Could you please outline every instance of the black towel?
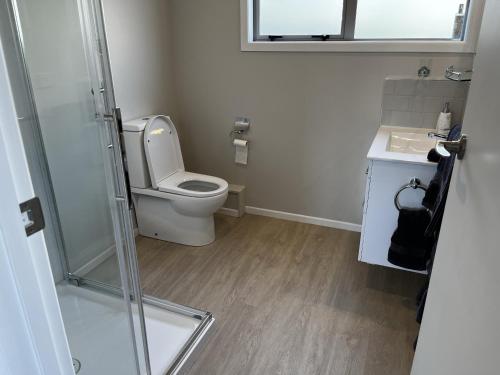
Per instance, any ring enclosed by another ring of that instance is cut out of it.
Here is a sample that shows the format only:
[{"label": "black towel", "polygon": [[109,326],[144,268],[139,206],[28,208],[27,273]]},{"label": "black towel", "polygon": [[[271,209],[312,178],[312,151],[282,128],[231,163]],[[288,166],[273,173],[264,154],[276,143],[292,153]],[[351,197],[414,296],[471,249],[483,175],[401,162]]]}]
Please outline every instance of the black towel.
[{"label": "black towel", "polygon": [[388,261],[393,264],[398,266],[415,270],[425,270],[433,244],[433,240],[425,236],[425,232],[430,222],[431,218],[430,213],[424,208],[415,209],[411,208],[402,208],[399,213],[398,226],[391,239],[391,243],[388,254]]},{"label": "black towel", "polygon": [[[422,202],[423,206],[428,208],[432,213],[431,219],[425,233],[426,237],[433,238],[434,244],[427,263],[427,276],[426,281],[421,290],[417,296],[417,315],[416,319],[418,323],[421,323],[425,308],[428,289],[432,272],[435,253],[447,197],[455,159],[455,155],[453,154],[448,158],[440,158],[438,164],[436,173],[430,183],[425,196]],[[461,125],[456,125],[450,131],[446,140],[458,140],[461,133]],[[417,335],[415,342],[419,339]]]},{"label": "black towel", "polygon": [[[447,158],[441,158],[438,163],[437,170],[433,178],[429,184],[427,191],[422,201],[422,205],[430,210],[433,214],[427,230],[427,236],[437,238],[438,236],[444,210],[455,159],[455,154],[453,154]],[[461,125],[455,125],[450,131],[447,138],[450,141],[459,139],[461,132]]]},{"label": "black towel", "polygon": [[428,152],[427,159],[428,161],[438,163],[441,159],[442,158],[440,154],[437,152],[435,148],[433,148]]}]

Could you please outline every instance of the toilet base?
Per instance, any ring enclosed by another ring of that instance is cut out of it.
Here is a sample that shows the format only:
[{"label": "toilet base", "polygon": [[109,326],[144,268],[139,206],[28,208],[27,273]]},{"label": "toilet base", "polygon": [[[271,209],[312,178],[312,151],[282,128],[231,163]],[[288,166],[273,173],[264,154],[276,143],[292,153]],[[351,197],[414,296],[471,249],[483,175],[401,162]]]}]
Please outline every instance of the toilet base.
[{"label": "toilet base", "polygon": [[192,246],[203,246],[212,243],[215,239],[214,219],[213,215],[198,217],[188,216],[180,213],[175,210],[170,200],[151,196],[139,195],[135,195],[134,199],[139,230],[141,235],[161,240]]}]

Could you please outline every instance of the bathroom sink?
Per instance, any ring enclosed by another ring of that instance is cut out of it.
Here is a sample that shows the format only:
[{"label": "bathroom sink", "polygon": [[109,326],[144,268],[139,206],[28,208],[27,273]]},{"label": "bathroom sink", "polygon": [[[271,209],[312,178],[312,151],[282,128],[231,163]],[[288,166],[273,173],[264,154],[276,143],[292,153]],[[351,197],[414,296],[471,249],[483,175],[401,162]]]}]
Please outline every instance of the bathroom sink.
[{"label": "bathroom sink", "polygon": [[434,138],[428,138],[428,132],[435,132],[435,129],[427,128],[404,127],[396,126],[390,126],[382,125],[377,132],[367,155],[368,160],[378,160],[414,163],[424,165],[435,164],[427,160],[427,155],[428,151],[436,146],[437,140]]},{"label": "bathroom sink", "polygon": [[392,152],[404,153],[411,154],[427,154],[429,150],[436,146],[436,140],[428,137],[427,132],[423,133],[417,132],[413,132],[391,131],[389,139],[387,146],[387,151]]}]

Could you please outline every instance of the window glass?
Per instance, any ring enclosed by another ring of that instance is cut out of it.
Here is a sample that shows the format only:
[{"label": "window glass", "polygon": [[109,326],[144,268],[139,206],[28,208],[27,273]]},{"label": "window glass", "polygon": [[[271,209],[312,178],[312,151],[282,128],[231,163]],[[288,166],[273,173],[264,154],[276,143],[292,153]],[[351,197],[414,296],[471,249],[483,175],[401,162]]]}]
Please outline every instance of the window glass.
[{"label": "window glass", "polygon": [[355,33],[355,39],[461,39],[465,22],[466,0],[358,0]]},{"label": "window glass", "polygon": [[259,0],[259,34],[262,35],[325,35],[340,35],[342,28],[343,0]]}]

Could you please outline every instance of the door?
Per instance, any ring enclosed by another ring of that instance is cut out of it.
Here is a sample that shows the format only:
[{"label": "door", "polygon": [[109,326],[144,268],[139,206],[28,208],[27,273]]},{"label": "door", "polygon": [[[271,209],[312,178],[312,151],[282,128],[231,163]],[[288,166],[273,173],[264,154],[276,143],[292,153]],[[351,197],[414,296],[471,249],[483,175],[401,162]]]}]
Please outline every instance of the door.
[{"label": "door", "polygon": [[499,112],[500,94],[500,24],[498,20],[500,1],[487,1],[483,21],[463,128],[463,132],[468,135],[468,147],[464,159],[456,161],[453,174],[425,310],[412,371],[412,375],[495,375],[500,373],[499,345],[500,341],[500,240],[499,236],[500,224],[500,118]]},{"label": "door", "polygon": [[[2,43],[6,49],[6,61],[19,124],[36,194],[42,201],[48,225],[44,231],[52,270],[67,338],[76,369],[83,375],[116,373],[133,375],[150,373],[145,326],[131,222],[117,127],[119,118],[114,108],[114,99],[107,61],[99,2],[91,0],[68,1],[64,0],[0,0],[0,30]],[[103,265],[107,271],[88,276],[98,265]],[[74,285],[86,285],[95,288],[78,288]],[[105,263],[110,257],[118,261]],[[113,274],[112,283],[106,278]],[[103,290],[110,283],[110,290]]]}]

